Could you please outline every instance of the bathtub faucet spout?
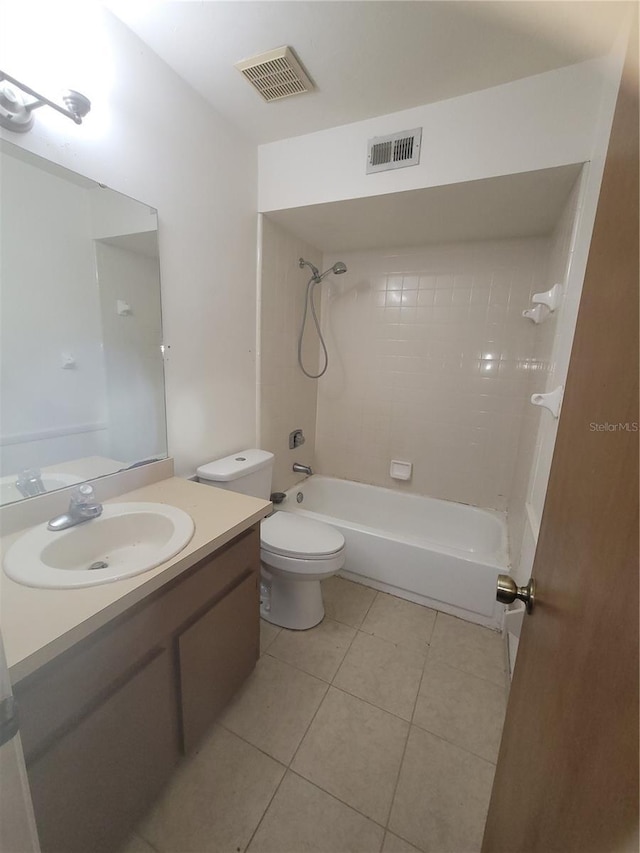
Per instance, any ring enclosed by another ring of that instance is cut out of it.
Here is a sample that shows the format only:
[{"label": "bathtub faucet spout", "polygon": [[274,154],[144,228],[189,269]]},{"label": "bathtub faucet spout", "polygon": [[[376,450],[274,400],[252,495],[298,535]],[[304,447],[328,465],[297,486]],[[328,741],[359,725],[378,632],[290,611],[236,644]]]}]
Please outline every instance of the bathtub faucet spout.
[{"label": "bathtub faucet spout", "polygon": [[313,472],[310,466],[308,466],[298,463],[294,463],[292,467],[293,472],[306,474],[308,476],[312,476]]}]

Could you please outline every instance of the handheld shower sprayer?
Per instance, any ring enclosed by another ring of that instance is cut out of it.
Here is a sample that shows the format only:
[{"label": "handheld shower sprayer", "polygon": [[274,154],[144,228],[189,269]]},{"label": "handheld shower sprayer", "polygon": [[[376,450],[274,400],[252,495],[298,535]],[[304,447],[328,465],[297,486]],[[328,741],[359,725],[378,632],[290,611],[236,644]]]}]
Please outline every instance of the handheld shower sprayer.
[{"label": "handheld shower sprayer", "polygon": [[[319,283],[330,273],[337,275],[347,272],[347,267],[343,262],[339,261],[321,274],[311,262],[299,257],[299,265],[301,269],[307,266],[311,269],[312,275],[308,282],[305,297],[305,303],[301,328],[298,340],[298,362],[303,374],[312,379],[317,379],[324,375],[328,367],[328,354],[318,319],[313,298],[315,285]],[[317,374],[312,374],[305,369],[302,359],[302,345],[309,305],[324,357],[324,368]]]}]

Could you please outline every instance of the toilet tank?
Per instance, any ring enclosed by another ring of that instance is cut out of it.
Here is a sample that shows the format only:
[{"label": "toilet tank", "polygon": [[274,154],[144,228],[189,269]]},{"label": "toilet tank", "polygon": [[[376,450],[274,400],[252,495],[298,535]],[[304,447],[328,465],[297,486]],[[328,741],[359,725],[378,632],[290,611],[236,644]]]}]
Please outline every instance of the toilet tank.
[{"label": "toilet tank", "polygon": [[270,452],[258,449],[247,449],[198,467],[197,472],[199,481],[210,485],[267,500],[270,498],[274,455]]}]

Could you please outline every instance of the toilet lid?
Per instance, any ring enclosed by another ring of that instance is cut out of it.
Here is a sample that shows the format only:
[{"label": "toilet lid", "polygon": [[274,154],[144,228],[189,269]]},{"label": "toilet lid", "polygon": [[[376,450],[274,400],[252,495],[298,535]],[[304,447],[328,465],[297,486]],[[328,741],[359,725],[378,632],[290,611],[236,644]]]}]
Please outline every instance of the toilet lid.
[{"label": "toilet lid", "polygon": [[271,552],[287,556],[299,556],[318,557],[334,554],[342,549],[345,543],[343,535],[337,530],[329,525],[309,519],[284,511],[278,511],[261,523],[261,547]]}]

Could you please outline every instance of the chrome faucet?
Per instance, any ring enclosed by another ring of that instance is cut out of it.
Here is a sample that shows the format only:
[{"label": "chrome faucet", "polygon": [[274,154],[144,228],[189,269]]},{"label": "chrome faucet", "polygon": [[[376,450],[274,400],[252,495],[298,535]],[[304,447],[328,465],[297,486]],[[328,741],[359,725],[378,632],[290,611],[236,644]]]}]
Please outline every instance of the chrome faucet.
[{"label": "chrome faucet", "polygon": [[39,469],[34,468],[21,471],[16,480],[15,485],[18,490],[25,498],[47,493],[41,477],[41,473]]},{"label": "chrome faucet", "polygon": [[54,531],[60,531],[98,517],[102,514],[103,505],[96,501],[93,487],[87,483],[80,486],[72,492],[68,511],[50,520],[48,524],[48,529]]},{"label": "chrome faucet", "polygon": [[298,473],[302,473],[311,476],[313,472],[311,467],[298,463],[294,463],[292,467],[293,472]]}]

